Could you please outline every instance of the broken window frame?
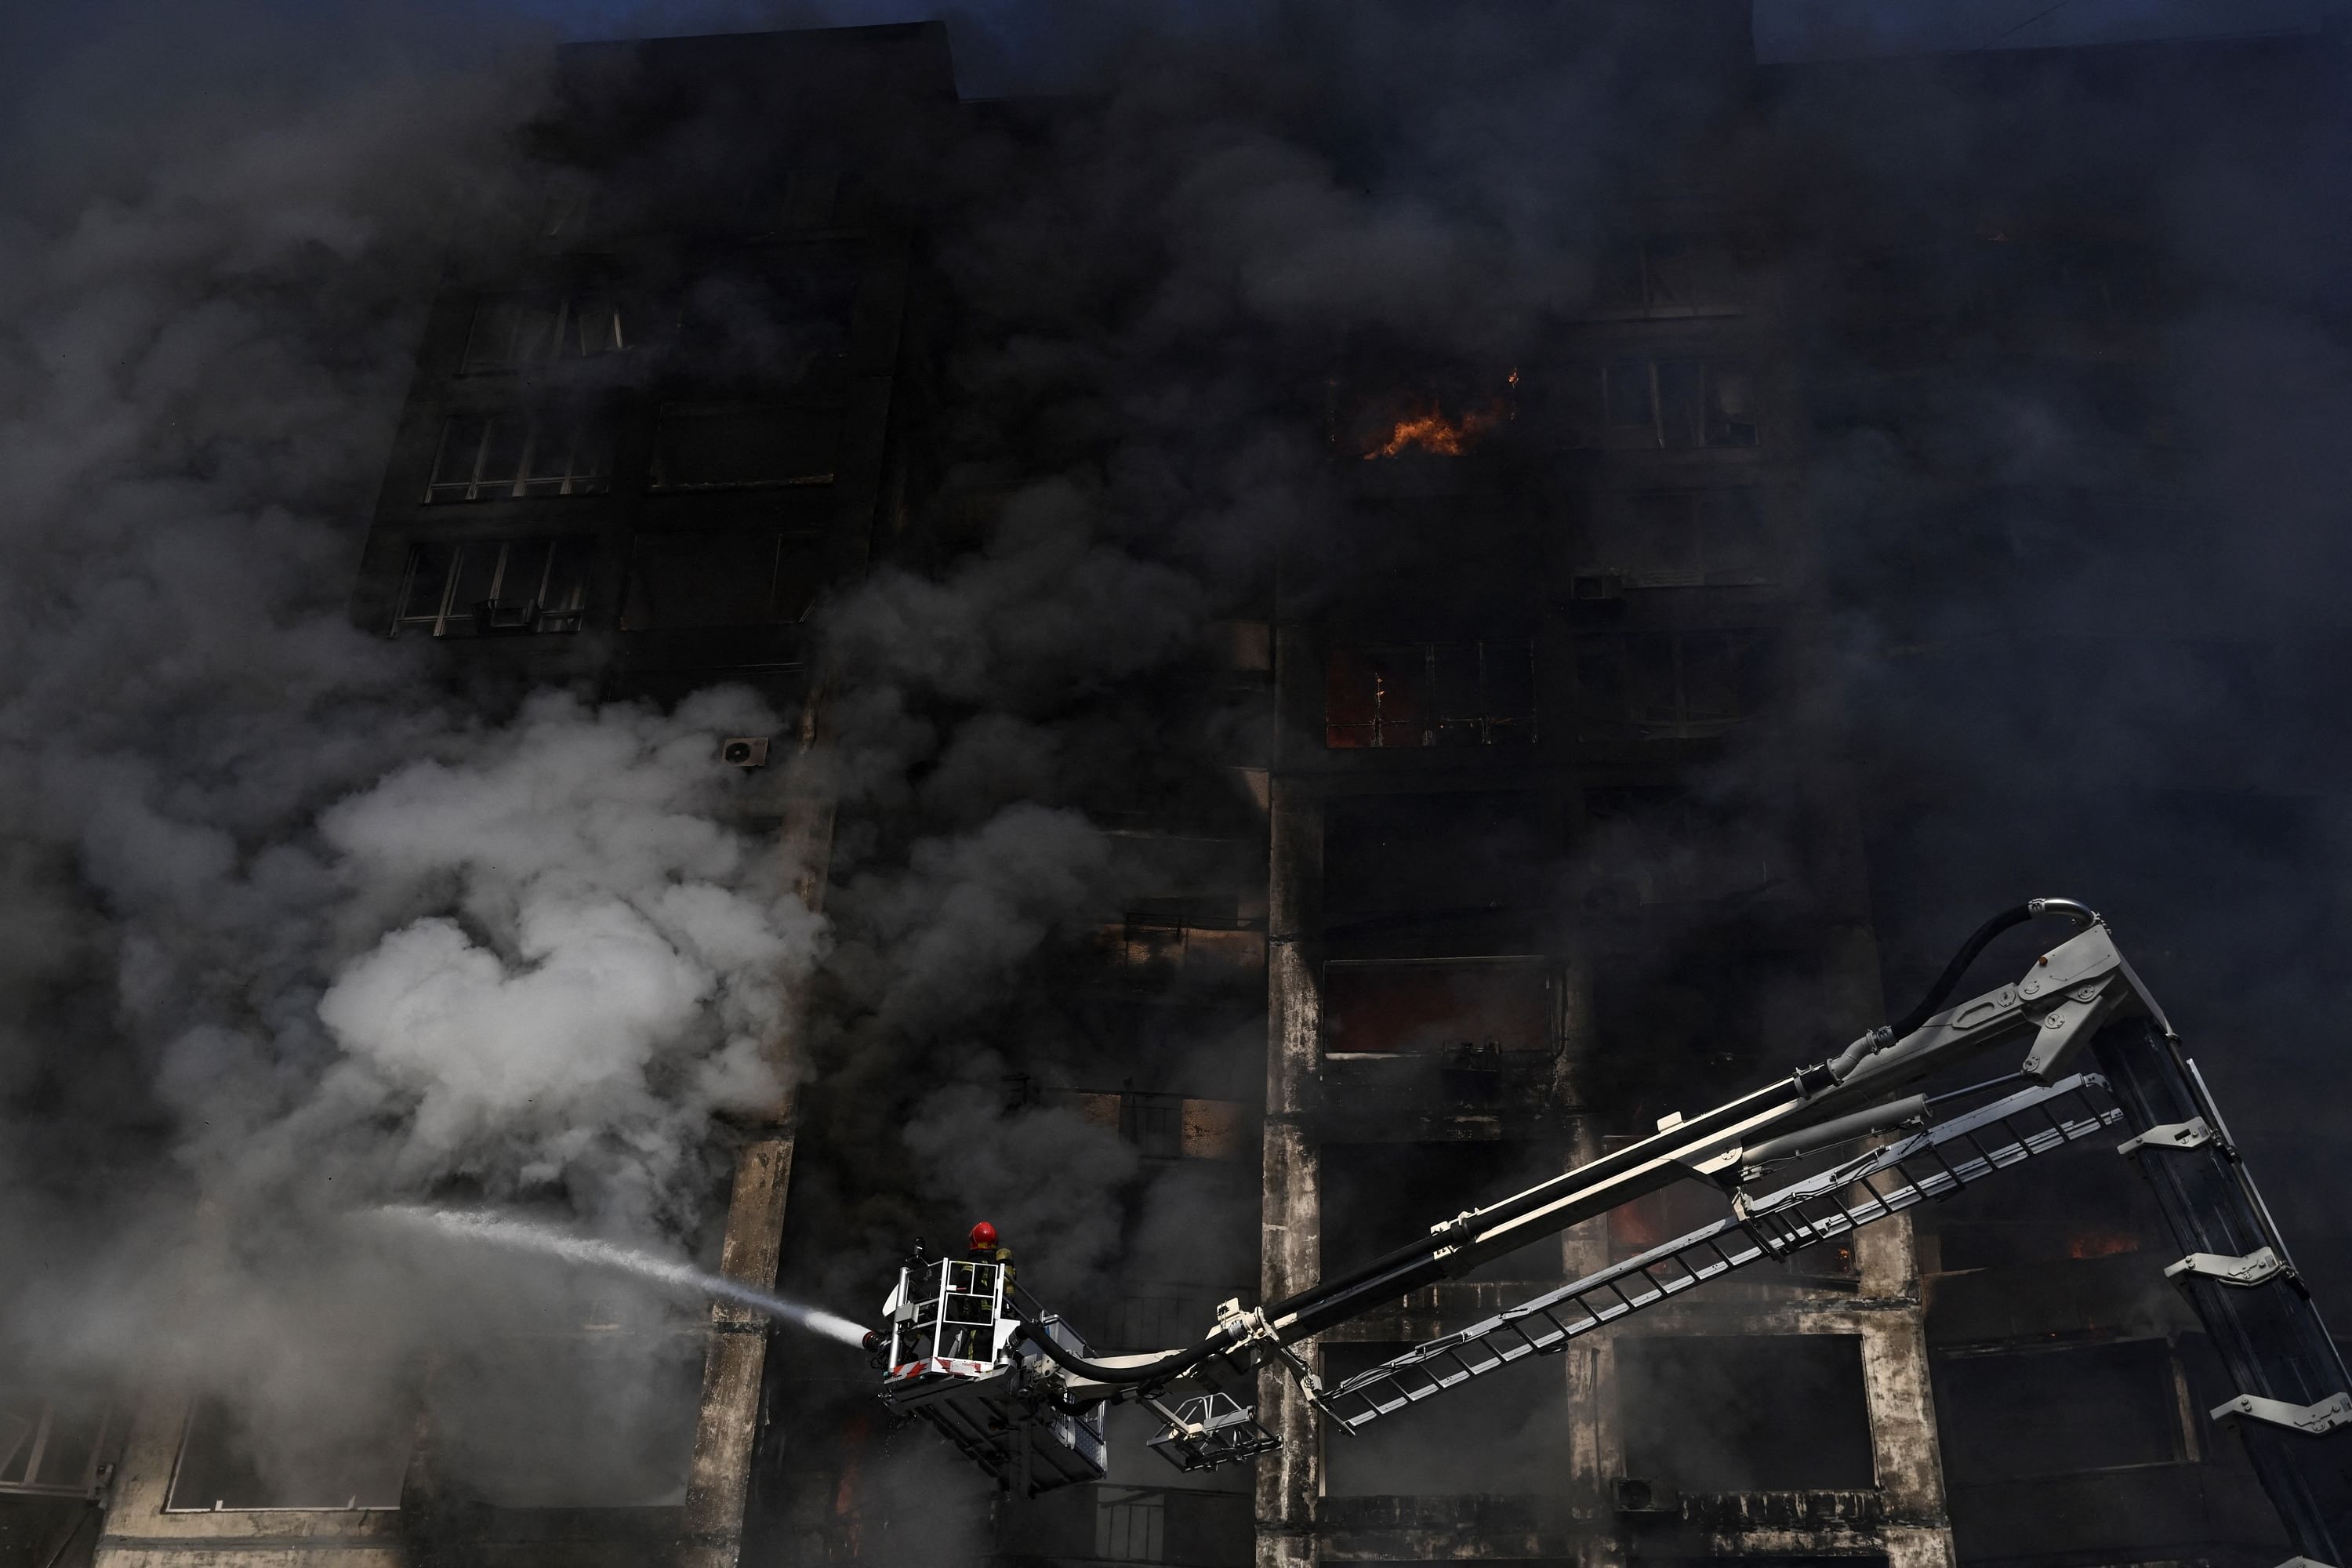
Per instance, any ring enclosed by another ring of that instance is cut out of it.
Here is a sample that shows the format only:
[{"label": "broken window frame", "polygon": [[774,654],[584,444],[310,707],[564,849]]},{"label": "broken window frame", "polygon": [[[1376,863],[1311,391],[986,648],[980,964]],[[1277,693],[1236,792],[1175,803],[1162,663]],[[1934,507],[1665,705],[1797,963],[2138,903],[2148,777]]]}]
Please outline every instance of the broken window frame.
[{"label": "broken window frame", "polygon": [[[608,494],[612,484],[612,436],[609,423],[597,416],[536,414],[509,410],[482,414],[455,413],[445,418],[423,500],[431,506],[508,500],[538,500]],[[545,461],[560,450],[560,461]]]},{"label": "broken window frame", "polygon": [[116,1411],[103,1399],[86,1402],[97,1413],[81,1461],[70,1473],[59,1471],[55,1457],[61,1424],[71,1422],[74,1414],[65,1402],[53,1395],[33,1394],[17,1395],[25,1402],[14,1409],[0,1406],[0,1415],[30,1416],[27,1429],[15,1446],[0,1452],[0,1496],[87,1498],[95,1496],[110,1464],[107,1458],[116,1434]]},{"label": "broken window frame", "polygon": [[634,347],[620,296],[609,289],[581,288],[485,293],[477,298],[460,364],[460,374],[512,370],[522,366],[624,353]]},{"label": "broken window frame", "polygon": [[[1534,638],[1451,641],[1334,644],[1326,655],[1324,746],[1328,750],[1423,749],[1465,743],[1478,746],[1534,744],[1538,738]],[[1476,712],[1450,713],[1440,711],[1444,689],[1440,662],[1443,654],[1473,649]],[[1343,679],[1342,661],[1354,658],[1373,682],[1369,720],[1334,721],[1334,694]],[[1522,654],[1527,667],[1525,711],[1499,714],[1494,691],[1502,679],[1495,655],[1507,651]],[[1396,693],[1398,717],[1390,716],[1391,696],[1379,656],[1394,652],[1418,653],[1419,668],[1408,689]],[[1360,741],[1340,740],[1340,736],[1361,735]]]},{"label": "broken window frame", "polygon": [[[424,631],[433,637],[574,633],[581,629],[593,541],[574,536],[535,537],[418,542],[410,547],[390,635]],[[492,554],[487,598],[457,604],[457,595],[481,552]],[[415,609],[415,599],[436,552],[450,551],[438,595],[429,599],[430,610]],[[517,570],[517,552],[541,548],[545,551],[534,583],[509,582],[509,573]],[[492,605],[488,626],[479,624],[478,608]],[[528,600],[519,595],[525,585],[531,591]]]}]

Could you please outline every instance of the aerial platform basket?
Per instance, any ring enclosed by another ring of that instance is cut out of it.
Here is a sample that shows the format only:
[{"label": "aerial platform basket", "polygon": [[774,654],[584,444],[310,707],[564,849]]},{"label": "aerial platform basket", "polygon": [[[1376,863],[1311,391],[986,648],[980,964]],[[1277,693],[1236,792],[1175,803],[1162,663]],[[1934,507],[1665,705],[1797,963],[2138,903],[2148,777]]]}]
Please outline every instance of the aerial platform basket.
[{"label": "aerial platform basket", "polygon": [[905,1266],[885,1310],[891,1321],[881,1398],[893,1412],[928,1422],[1005,1488],[1029,1495],[1101,1479],[1107,1468],[1103,1401],[1078,1405],[1066,1398],[1064,1374],[1045,1355],[1026,1345],[1020,1331],[1024,1318],[1074,1356],[1090,1353],[1085,1341],[1058,1316],[1045,1313],[1006,1280],[1003,1264],[934,1258]]}]

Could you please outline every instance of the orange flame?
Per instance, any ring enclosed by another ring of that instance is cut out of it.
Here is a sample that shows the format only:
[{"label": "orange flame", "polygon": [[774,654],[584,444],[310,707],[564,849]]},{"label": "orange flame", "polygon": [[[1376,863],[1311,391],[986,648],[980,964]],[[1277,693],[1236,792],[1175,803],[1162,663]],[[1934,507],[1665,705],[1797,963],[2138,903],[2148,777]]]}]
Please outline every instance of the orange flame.
[{"label": "orange flame", "polygon": [[1471,416],[1459,422],[1449,421],[1442,413],[1433,408],[1397,419],[1386,441],[1364,454],[1365,461],[1395,457],[1413,448],[1444,456],[1461,456],[1482,426]]},{"label": "orange flame", "polygon": [[[1452,458],[1464,455],[1477,437],[1498,424],[1515,417],[1515,410],[1500,396],[1483,408],[1465,411],[1458,419],[1449,419],[1434,399],[1396,419],[1386,438],[1363,454],[1364,461],[1394,458],[1412,449]],[[1520,380],[1516,366],[1508,374],[1507,384],[1516,389]]]},{"label": "orange flame", "polygon": [[2069,1239],[2068,1256],[2074,1260],[2114,1256],[2139,1250],[2139,1241],[2136,1236],[2119,1233],[2084,1232],[2074,1235]]}]

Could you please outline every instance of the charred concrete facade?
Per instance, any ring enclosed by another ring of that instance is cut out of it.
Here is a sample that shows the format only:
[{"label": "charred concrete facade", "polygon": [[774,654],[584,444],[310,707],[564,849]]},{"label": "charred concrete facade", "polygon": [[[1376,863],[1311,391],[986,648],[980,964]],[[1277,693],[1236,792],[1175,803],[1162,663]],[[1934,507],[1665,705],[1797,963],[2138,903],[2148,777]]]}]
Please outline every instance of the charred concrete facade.
[{"label": "charred concrete facade", "polygon": [[[1671,162],[1601,260],[1590,305],[1515,363],[1402,372],[1369,353],[1337,381],[1334,453],[1354,476],[1346,537],[1290,565],[1276,619],[1279,752],[1273,792],[1265,1290],[1274,1295],[1407,1239],[1420,1225],[1618,1145],[1801,1054],[1811,1019],[1881,1011],[1859,816],[1834,769],[1789,821],[1723,788],[1726,747],[1805,721],[1789,695],[1825,685],[1824,611],[1804,489],[1810,431],[1779,216],[1717,156]],[[1741,1555],[1928,1564],[1953,1562],[1911,1236],[1895,1226],[1769,1282],[1693,1300],[1503,1385],[1462,1394],[1481,1406],[1351,1441],[1315,1421],[1276,1378],[1263,1386],[1286,1445],[1259,1467],[1260,1562],[1503,1560],[1615,1562]],[[1717,1216],[1722,1201],[1696,1185],[1666,1193],[1323,1339],[1325,1374],[1350,1372]],[[1754,132],[1738,97],[1709,124],[1678,123],[1664,140],[1716,153]],[[1458,457],[1414,423],[1433,416],[1477,435]]]},{"label": "charred concrete facade", "polygon": [[[986,1092],[1115,1133],[1199,1228],[1257,1244],[1126,1264],[1062,1307],[1108,1352],[1151,1350],[1197,1334],[1217,1300],[1271,1299],[1843,1041],[1980,910],[1923,905],[1917,885],[1969,889],[1907,830],[1937,788],[1895,789],[1839,705],[1853,599],[1884,602],[1891,551],[1923,616],[1952,585],[2010,572],[2016,516],[2108,516],[2125,481],[2163,489],[2168,437],[2146,399],[2168,266],[2141,190],[2111,183],[2021,211],[2000,183],[1935,190],[1936,222],[1853,207],[1806,156],[1803,104],[1936,67],[1871,63],[1757,71],[1738,5],[1693,8],[1700,51],[1737,86],[1687,123],[1592,260],[1591,298],[1515,356],[1435,364],[1370,338],[1342,343],[1296,400],[1345,500],[1324,531],[1268,549],[1252,613],[1219,624],[1195,695],[1240,715],[1222,797],[1093,802],[1140,889],[1051,980],[1092,1054],[1005,1058]],[[544,154],[553,174],[499,268],[453,274],[433,309],[352,603],[362,626],[432,644],[450,686],[493,705],[538,682],[666,701],[719,679],[752,683],[789,723],[712,754],[813,907],[829,895],[837,802],[783,784],[790,756],[824,744],[836,700],[808,616],[883,561],[923,571],[972,551],[999,521],[1004,495],[940,459],[953,305],[905,172],[1058,107],[959,104],[945,28],[930,25],[574,47]],[[2036,1201],[1888,1222],[1760,1282],[1726,1284],[1356,1439],[1326,1427],[1278,1374],[1261,1383],[1261,1416],[1285,1441],[1251,1473],[1181,1478],[1140,1447],[1146,1421],[1122,1409],[1101,1487],[971,1509],[1004,1564],[1367,1563],[2017,1564],[2270,1563],[2273,1531],[2230,1439],[2202,1422],[2207,1373],[2189,1314],[2147,1288],[2155,1246],[2120,1169],[2080,1179],[2080,1215]],[[858,1366],[788,1376],[762,1321],[723,1306],[666,1352],[699,1376],[668,1489],[643,1498],[482,1498],[423,1429],[398,1465],[340,1500],[255,1491],[186,1399],[152,1389],[101,1426],[53,1413],[0,1477],[30,1552],[112,1565],[878,1562],[912,1522],[868,1478],[890,1445]],[[1842,508],[1821,473],[1859,433],[1928,447],[1991,318],[2017,374],[2065,380],[2126,447],[2106,498],[2026,496],[1964,453],[1905,489],[1910,511]],[[1719,1215],[1723,1199],[1694,1183],[1323,1338],[1324,1374],[1343,1374]],[[730,1275],[770,1284],[796,1243],[795,1155],[854,1132],[856,1079],[818,1082],[739,1128],[719,1260]],[[1968,96],[2144,94],[2220,58],[2252,84],[2310,70],[2315,45],[1981,61],[1936,89]],[[1265,1041],[1242,1075],[1205,1069],[1164,1042],[1222,1028]],[[1885,665],[1934,708],[1933,659]],[[1986,246],[2016,279],[2014,298],[1983,298]],[[772,1047],[793,1077],[808,1043],[791,1032]]]}]

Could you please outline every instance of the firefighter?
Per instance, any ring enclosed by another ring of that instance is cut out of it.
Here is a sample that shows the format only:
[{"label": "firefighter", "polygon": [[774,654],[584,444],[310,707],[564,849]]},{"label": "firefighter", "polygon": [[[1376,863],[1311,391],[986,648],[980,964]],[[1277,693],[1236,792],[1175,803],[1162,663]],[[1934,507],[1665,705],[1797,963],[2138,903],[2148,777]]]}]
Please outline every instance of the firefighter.
[{"label": "firefighter", "polygon": [[997,1264],[1003,1267],[1003,1305],[1008,1315],[1014,1315],[1012,1299],[1014,1272],[1012,1249],[1000,1244],[998,1232],[992,1223],[984,1220],[972,1226],[968,1241],[967,1260],[971,1262]]},{"label": "firefighter", "polygon": [[[1013,1271],[1011,1249],[1001,1245],[995,1226],[984,1220],[974,1225],[969,1235],[965,1262],[973,1265],[998,1265],[1002,1267],[1002,1311],[1005,1316],[1019,1316],[1012,1300]],[[949,1352],[962,1359],[986,1361],[993,1353],[993,1331],[974,1326],[957,1330],[950,1339],[954,1348]],[[975,1268],[968,1283],[975,1293],[985,1294],[988,1289],[985,1277]]]}]

